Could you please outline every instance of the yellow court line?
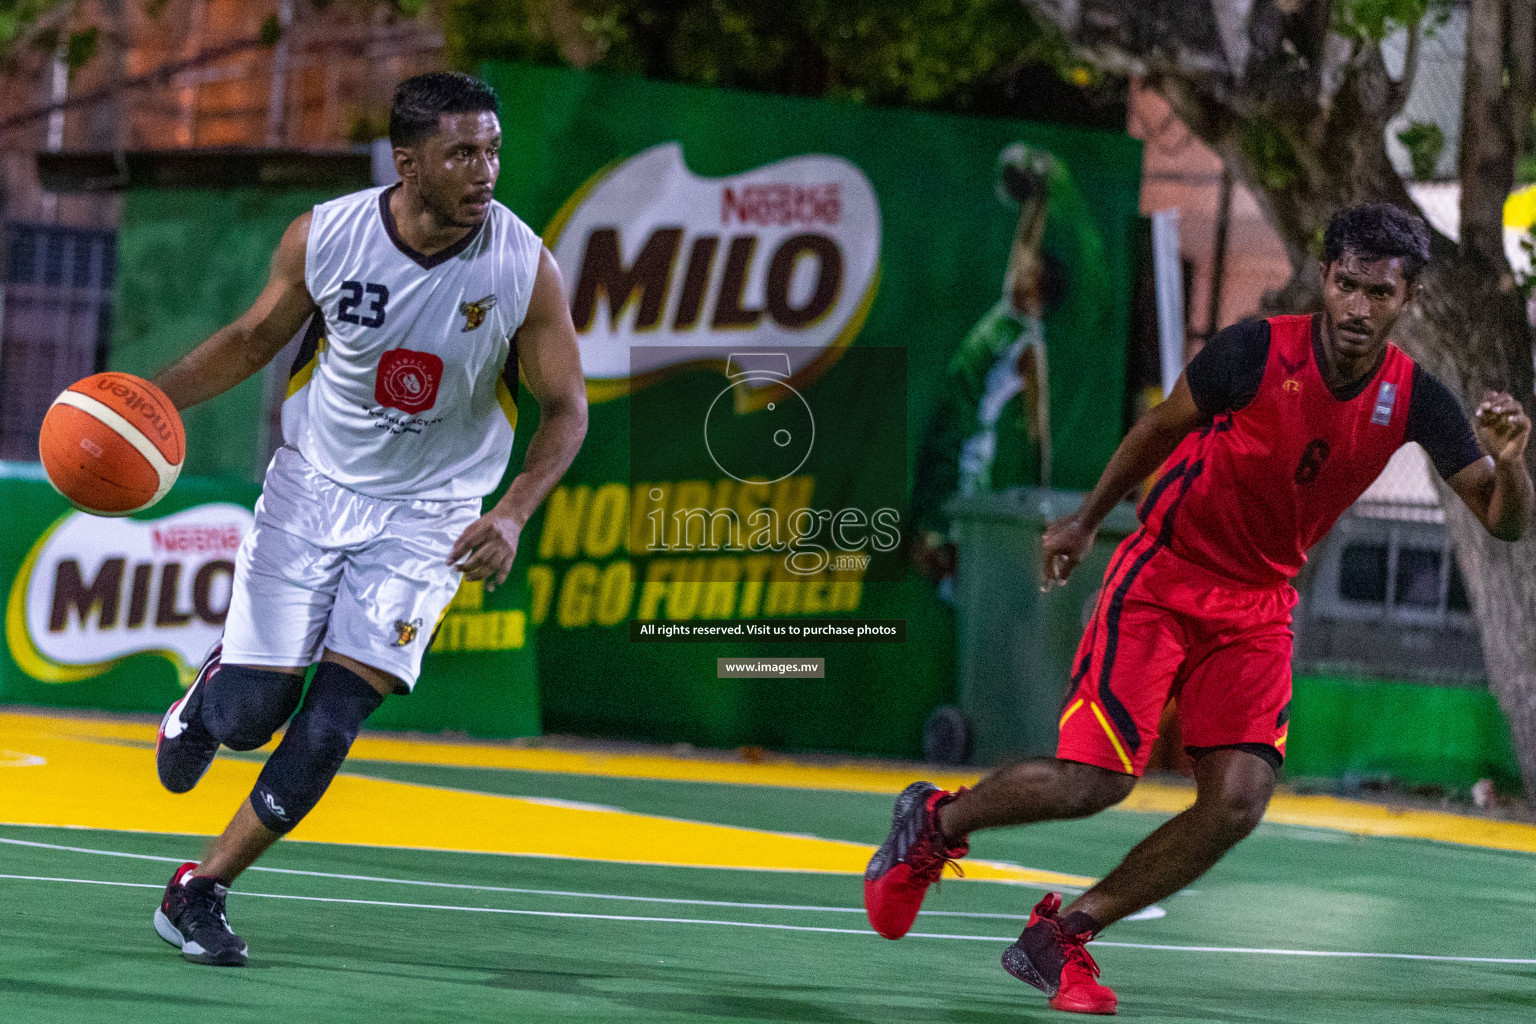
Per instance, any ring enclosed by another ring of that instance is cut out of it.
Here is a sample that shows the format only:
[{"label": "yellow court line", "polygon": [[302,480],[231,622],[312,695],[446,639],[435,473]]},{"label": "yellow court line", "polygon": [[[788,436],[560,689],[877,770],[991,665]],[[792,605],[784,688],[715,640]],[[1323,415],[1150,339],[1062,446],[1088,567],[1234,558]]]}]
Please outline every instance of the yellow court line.
[{"label": "yellow court line", "polygon": [[[771,786],[806,789],[896,794],[920,773],[939,786],[951,790],[977,782],[977,772],[935,771],[918,766],[894,768],[863,764],[806,764],[773,757],[759,763],[649,754],[603,754],[492,743],[452,742],[370,733],[357,739],[352,759],[629,778]],[[1426,810],[1400,809],[1328,796],[1308,796],[1280,793],[1274,797],[1266,814],[1267,821],[1333,829],[1354,834],[1428,839],[1496,849],[1536,853],[1536,826]],[[0,712],[0,748],[32,754],[21,738],[41,734],[77,738],[154,744],[155,725],[108,719]],[[1159,813],[1178,813],[1194,802],[1193,786],[1143,779],[1120,809]],[[7,783],[0,786],[0,807],[5,794],[17,788]],[[34,771],[38,768],[14,768],[7,771]]]},{"label": "yellow court line", "polygon": [[[861,875],[875,847],[867,844],[669,817],[563,800],[490,794],[375,778],[345,772],[336,778],[322,802],[292,833],[293,839],[329,843],[667,866]],[[0,715],[0,747],[25,753],[2,763],[18,765],[0,783],[0,823],[216,836],[248,795],[261,767],[253,762],[219,757],[192,794],[172,795],[158,785],[151,746],[123,742],[138,738],[115,722],[95,737],[71,735],[69,727],[87,723]],[[974,880],[1082,888],[1093,883],[1089,877],[979,859],[966,863],[966,876]]]}]

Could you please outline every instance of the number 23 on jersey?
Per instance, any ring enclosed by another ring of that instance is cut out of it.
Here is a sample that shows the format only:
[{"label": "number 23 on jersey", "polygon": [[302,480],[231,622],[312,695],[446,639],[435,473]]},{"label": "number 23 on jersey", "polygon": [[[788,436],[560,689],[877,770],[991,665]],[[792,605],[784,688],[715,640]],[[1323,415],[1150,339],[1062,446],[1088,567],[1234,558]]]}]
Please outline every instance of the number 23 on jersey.
[{"label": "number 23 on jersey", "polygon": [[[378,328],[383,326],[386,320],[386,309],[390,293],[384,285],[347,280],[341,283],[342,296],[337,307],[337,319],[341,322],[355,324],[368,328]],[[363,306],[361,317],[356,311]]]}]

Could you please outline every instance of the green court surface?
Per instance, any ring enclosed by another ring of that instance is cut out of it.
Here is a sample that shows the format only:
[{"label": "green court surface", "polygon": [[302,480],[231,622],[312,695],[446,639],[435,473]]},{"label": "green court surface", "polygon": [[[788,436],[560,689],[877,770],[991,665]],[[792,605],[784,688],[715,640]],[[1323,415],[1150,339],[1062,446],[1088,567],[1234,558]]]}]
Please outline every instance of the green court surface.
[{"label": "green court surface", "polygon": [[[890,943],[867,931],[855,875],[663,866],[286,841],[229,898],[230,921],[252,947],[247,969],[188,965],[152,931],[151,915],[174,863],[198,857],[203,838],[162,833],[0,826],[0,1020],[36,1022],[501,1021],[1001,1022],[1070,1020],[1002,971],[997,960],[1041,890],[1015,884],[946,880],[907,939]],[[1121,1019],[1151,1022],[1525,1022],[1536,1018],[1536,856],[1412,839],[1363,837],[1318,828],[1267,823],[1206,877],[1164,903],[1165,916],[1120,923],[1091,948],[1121,1000]],[[456,790],[602,805],[647,814],[870,843],[884,837],[892,800],[877,794],[354,760],[349,773]],[[1097,877],[1162,816],[1112,811],[1088,820],[975,836],[972,856]]]}]

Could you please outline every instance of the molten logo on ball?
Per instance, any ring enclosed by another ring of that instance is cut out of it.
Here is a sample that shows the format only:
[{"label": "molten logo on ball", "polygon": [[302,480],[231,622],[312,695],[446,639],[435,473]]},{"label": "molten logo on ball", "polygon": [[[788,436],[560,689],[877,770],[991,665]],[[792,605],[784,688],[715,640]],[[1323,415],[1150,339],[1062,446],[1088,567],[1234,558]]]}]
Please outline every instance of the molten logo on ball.
[{"label": "molten logo on ball", "polygon": [[394,349],[384,353],[381,358],[376,378],[375,399],[380,405],[413,414],[427,410],[435,404],[444,366],[442,359],[434,354],[403,349]]}]

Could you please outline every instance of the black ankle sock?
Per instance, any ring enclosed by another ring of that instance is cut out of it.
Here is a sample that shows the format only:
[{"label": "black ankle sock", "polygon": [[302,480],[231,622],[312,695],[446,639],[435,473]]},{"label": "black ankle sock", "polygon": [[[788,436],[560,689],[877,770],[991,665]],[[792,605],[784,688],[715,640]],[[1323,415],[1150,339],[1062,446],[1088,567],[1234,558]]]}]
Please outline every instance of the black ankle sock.
[{"label": "black ankle sock", "polygon": [[1080,911],[1074,911],[1059,919],[1059,926],[1062,933],[1068,935],[1080,935],[1085,933],[1091,938],[1102,930],[1102,925],[1090,915]]}]

